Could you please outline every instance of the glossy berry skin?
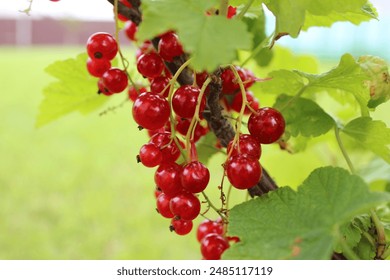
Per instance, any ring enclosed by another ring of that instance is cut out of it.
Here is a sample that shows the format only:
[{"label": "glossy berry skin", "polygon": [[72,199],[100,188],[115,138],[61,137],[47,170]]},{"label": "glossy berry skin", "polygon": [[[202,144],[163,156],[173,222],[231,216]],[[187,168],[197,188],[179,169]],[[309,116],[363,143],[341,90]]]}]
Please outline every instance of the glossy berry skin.
[{"label": "glossy berry skin", "polygon": [[154,180],[157,186],[166,194],[171,195],[175,195],[181,193],[183,189],[181,182],[181,178],[180,176],[182,171],[182,167],[174,162],[169,163],[164,163],[160,165],[156,171],[154,176]]},{"label": "glossy berry skin", "polygon": [[[238,92],[234,97],[230,106],[234,111],[239,113],[241,109],[242,105],[242,96],[241,92]],[[253,110],[255,110],[259,109],[259,102],[257,98],[255,97],[251,91],[246,91],[246,97],[247,101]],[[249,115],[252,111],[246,106],[244,110],[244,114],[247,115]]]},{"label": "glossy berry skin", "polygon": [[163,156],[161,151],[155,144],[151,143],[148,143],[143,145],[140,149],[139,156],[139,158],[142,164],[147,167],[154,167],[160,164],[162,160]]},{"label": "glossy berry skin", "polygon": [[114,67],[108,70],[102,75],[102,79],[105,86],[110,92],[115,93],[119,93],[126,89],[126,88],[128,84],[128,79],[126,73],[122,70],[118,68]]},{"label": "glossy berry skin", "polygon": [[[240,87],[238,82],[235,76],[233,71],[229,68],[225,68],[221,74],[222,84],[222,92],[227,95],[232,95],[236,93],[236,92],[240,90]],[[240,68],[236,67],[238,74],[243,82],[246,80],[245,72]]]},{"label": "glossy berry skin", "polygon": [[129,99],[133,101],[134,102],[139,95],[140,94],[148,91],[147,90],[147,89],[143,87],[138,88],[138,92],[134,87],[135,86],[130,86],[128,89],[128,93]]},{"label": "glossy berry skin", "polygon": [[164,193],[160,193],[156,200],[156,204],[157,210],[163,217],[168,218],[173,218],[174,216],[170,210],[169,204],[171,199],[171,196]]},{"label": "glossy berry skin", "polygon": [[199,200],[194,194],[186,192],[182,192],[174,196],[170,201],[170,209],[173,214],[178,217],[185,220],[193,220],[199,215],[200,211],[201,205]]},{"label": "glossy berry skin", "polygon": [[176,34],[172,32],[169,32],[161,36],[158,46],[158,51],[160,55],[164,60],[168,61],[172,61],[174,57],[182,55],[184,53],[183,48]]},{"label": "glossy berry skin", "polygon": [[226,173],[229,181],[235,188],[240,189],[247,189],[252,187],[257,184],[261,177],[262,171],[259,161],[255,158],[244,154],[239,154],[231,157],[228,161],[226,165]]},{"label": "glossy berry skin", "polygon": [[[237,142],[230,156],[234,156],[240,154],[245,154],[254,158],[259,159],[261,155],[261,146],[258,141],[254,137],[249,134],[241,134],[239,137],[238,145]],[[227,148],[227,153],[229,154],[232,147],[233,141],[230,141]]]},{"label": "glossy berry skin", "polygon": [[225,250],[229,248],[230,245],[226,239],[220,235],[215,233],[213,233],[206,235],[201,241],[201,252],[204,259],[209,260],[220,260],[222,255]]},{"label": "glossy berry skin", "polygon": [[163,127],[168,120],[170,115],[170,110],[169,105],[167,100],[155,94],[148,92],[146,92],[139,95],[133,104],[132,113],[133,117],[137,124],[146,129],[155,130]]},{"label": "glossy berry skin", "polygon": [[[151,138],[149,142],[154,144],[158,147],[159,147],[162,152],[163,157],[162,162],[162,163],[175,162],[180,156],[180,151],[175,141],[171,141],[171,133],[169,132],[162,132],[158,133],[155,133]],[[179,142],[183,147],[183,145],[179,140]]]},{"label": "glossy berry skin", "polygon": [[100,78],[105,72],[111,68],[111,63],[109,60],[101,59],[94,59],[88,58],[86,63],[88,72],[93,76],[96,77]]},{"label": "glossy berry skin", "polygon": [[98,81],[97,86],[98,84],[98,92],[99,94],[103,94],[107,96],[113,95],[115,93],[110,92],[105,86],[102,79],[100,78]]},{"label": "glossy berry skin", "polygon": [[280,112],[272,108],[268,107],[264,107],[251,114],[248,120],[248,129],[251,135],[255,137],[260,143],[264,144],[268,144],[276,142],[283,134],[285,129],[285,120]]},{"label": "glossy berry skin", "polygon": [[157,53],[151,52],[152,53],[147,53],[140,56],[137,61],[137,68],[139,73],[145,77],[150,78],[155,78],[161,75],[165,67],[164,63],[162,59]]},{"label": "glossy berry skin", "polygon": [[95,33],[89,37],[86,44],[88,56],[93,59],[99,59],[112,60],[116,55],[118,51],[118,46],[116,41],[114,37],[111,35],[107,33],[101,32],[97,32],[99,33]]},{"label": "glossy berry skin", "polygon": [[209,182],[210,176],[209,171],[205,165],[198,161],[194,161],[186,164],[183,168],[181,174],[181,183],[184,189],[192,193],[198,193],[203,191],[207,186]]},{"label": "glossy berry skin", "polygon": [[124,28],[126,36],[132,41],[136,41],[136,40],[135,36],[138,29],[137,25],[132,21],[131,20],[127,20]]},{"label": "glossy berry skin", "polygon": [[222,235],[224,230],[223,231],[223,227],[222,223],[216,221],[208,220],[204,220],[204,221],[200,223],[197,229],[197,239],[199,242],[207,235],[211,233],[215,233],[219,235]]},{"label": "glossy berry skin", "polygon": [[167,77],[161,76],[153,79],[150,83],[150,91],[154,93],[164,97],[168,97],[169,91],[169,87],[167,87],[170,81],[171,80]]},{"label": "glossy berry skin", "polygon": [[176,234],[181,235],[185,235],[191,232],[191,231],[193,227],[193,222],[190,220],[177,219],[176,217],[171,220],[170,230],[175,232]]},{"label": "glossy berry skin", "polygon": [[[194,116],[196,108],[197,102],[200,92],[199,88],[194,87],[190,85],[185,85],[178,88],[175,92],[172,101],[172,107],[175,113],[179,116],[183,118],[190,118],[190,119]],[[203,95],[200,106],[200,111],[198,112],[203,112],[206,105],[206,100]]]}]

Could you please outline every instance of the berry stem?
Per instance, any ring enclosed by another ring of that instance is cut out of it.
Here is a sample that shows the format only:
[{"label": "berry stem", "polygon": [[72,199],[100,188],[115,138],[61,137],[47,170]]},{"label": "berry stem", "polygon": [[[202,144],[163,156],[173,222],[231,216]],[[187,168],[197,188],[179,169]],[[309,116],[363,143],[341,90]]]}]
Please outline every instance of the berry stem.
[{"label": "berry stem", "polygon": [[188,130],[186,135],[186,139],[187,155],[188,155],[187,159],[191,161],[190,141],[194,138],[194,134],[197,123],[198,125],[199,120],[199,116],[202,98],[203,98],[205,91],[208,85],[211,81],[212,80],[208,77],[204,83],[200,91],[200,93],[198,97],[194,115],[192,119]]},{"label": "berry stem", "polygon": [[220,0],[219,13],[219,15],[225,17],[225,18],[227,17],[229,2],[229,0]]},{"label": "berry stem", "polygon": [[352,174],[355,174],[356,172],[353,164],[346,150],[341,138],[340,133],[340,129],[338,125],[339,124],[335,124],[335,134],[337,141],[337,142],[342,153],[350,170]]},{"label": "berry stem", "polygon": [[254,0],[249,0],[245,5],[240,12],[235,18],[239,20],[241,20],[245,14],[249,9],[254,2]]},{"label": "berry stem", "polygon": [[221,217],[224,222],[227,222],[227,218],[225,214],[213,204],[205,192],[206,191],[202,191],[202,194],[204,197],[209,206],[210,207]]},{"label": "berry stem", "polygon": [[377,247],[376,255],[376,259],[385,259],[384,256],[385,251],[386,247],[386,238],[385,229],[376,212],[373,208],[370,212],[371,214],[371,218],[376,230],[377,239],[376,242],[376,249]]},{"label": "berry stem", "polygon": [[22,10],[19,10],[19,12],[24,13],[29,16],[30,16],[30,13],[32,9],[33,0],[28,0],[29,4],[29,5],[26,9]]}]

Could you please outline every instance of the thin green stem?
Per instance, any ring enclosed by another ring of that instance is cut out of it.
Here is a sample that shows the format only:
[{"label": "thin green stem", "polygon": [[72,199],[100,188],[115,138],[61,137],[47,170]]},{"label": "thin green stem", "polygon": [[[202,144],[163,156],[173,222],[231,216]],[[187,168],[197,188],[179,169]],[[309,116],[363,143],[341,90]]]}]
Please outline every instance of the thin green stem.
[{"label": "thin green stem", "polygon": [[22,10],[19,10],[19,12],[24,13],[29,16],[30,16],[30,13],[32,9],[33,0],[28,0],[29,4],[29,5],[26,9]]},{"label": "thin green stem", "polygon": [[240,19],[238,20],[242,19],[245,14],[249,9],[254,2],[254,0],[249,0],[245,5],[238,15],[237,14],[236,19]]},{"label": "thin green stem", "polygon": [[203,190],[202,193],[202,194],[207,202],[210,208],[211,208],[220,215],[221,218],[225,221],[227,221],[227,218],[224,213],[217,208],[211,201],[207,195]]},{"label": "thin green stem", "polygon": [[219,15],[222,16],[226,17],[227,15],[229,3],[229,0],[220,0],[219,11]]},{"label": "thin green stem", "polygon": [[359,256],[353,251],[347,243],[340,231],[337,232],[337,233],[340,245],[341,245],[342,250],[342,254],[349,260],[360,260]]},{"label": "thin green stem", "polygon": [[342,141],[340,134],[340,129],[336,123],[335,125],[335,134],[337,141],[337,142],[342,153],[350,170],[352,174],[356,174],[355,169],[349,156]]},{"label": "thin green stem", "polygon": [[240,66],[243,67],[253,58],[258,55],[259,52],[263,49],[269,46],[269,43],[272,38],[273,38],[274,34],[273,32],[269,37],[266,38],[251,52],[250,56],[246,58],[244,62],[242,62]]},{"label": "thin green stem", "polygon": [[371,218],[373,222],[376,229],[377,237],[377,242],[376,246],[377,250],[376,257],[378,259],[380,259],[384,258],[383,254],[384,255],[386,247],[386,238],[385,231],[384,227],[377,214],[375,210],[372,209],[370,212],[371,214]]}]

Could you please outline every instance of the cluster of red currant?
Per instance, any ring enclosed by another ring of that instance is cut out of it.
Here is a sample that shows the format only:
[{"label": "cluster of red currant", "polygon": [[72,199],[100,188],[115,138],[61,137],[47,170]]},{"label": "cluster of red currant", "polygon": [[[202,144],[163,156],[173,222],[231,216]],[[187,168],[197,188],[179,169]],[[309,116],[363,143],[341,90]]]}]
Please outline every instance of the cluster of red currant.
[{"label": "cluster of red currant", "polygon": [[[177,34],[171,30],[159,36],[156,40],[143,42],[136,53],[136,65],[138,72],[148,81],[149,86],[141,87],[134,85],[129,86],[126,71],[111,67],[110,61],[115,57],[118,51],[118,44],[112,36],[106,33],[96,33],[89,38],[87,44],[88,59],[87,67],[90,74],[99,78],[99,91],[106,95],[121,92],[128,88],[129,99],[133,101],[132,115],[139,127],[148,131],[151,139],[139,149],[138,161],[148,168],[156,168],[154,176],[157,211],[164,217],[170,219],[170,230],[180,235],[187,235],[193,229],[193,220],[210,209],[210,202],[206,197],[204,202],[199,199],[200,194],[206,189],[210,179],[210,173],[207,167],[198,159],[196,142],[210,130],[202,115],[207,109],[206,102],[207,96],[211,94],[209,86],[211,74],[206,72],[193,73],[194,84],[177,86],[177,79],[183,69],[189,65],[183,65],[174,75],[168,70],[167,65],[185,56],[185,52]],[[259,102],[248,89],[258,80],[250,70],[236,66],[230,66],[221,70],[220,75],[222,86],[220,97],[220,104],[227,113],[238,114],[237,125],[237,135],[227,146],[227,159],[223,165],[228,179],[232,186],[238,189],[249,189],[258,183],[261,177],[262,171],[259,161],[261,154],[261,144],[273,143],[279,139],[284,132],[284,119],[278,111],[268,107],[260,108]],[[201,223],[197,230],[197,237],[201,245],[201,251],[204,259],[220,259],[221,255],[229,246],[229,241],[238,241],[237,238],[229,239],[226,235],[227,211],[218,213],[224,218],[216,221],[208,220]],[[136,41],[137,26],[130,21],[126,21],[125,31],[130,40]],[[240,130],[243,115],[249,115],[248,124],[249,134],[243,134]],[[228,17],[235,16],[235,9],[230,6]],[[201,213],[202,203],[208,204],[207,210]],[[122,3],[130,5],[127,1],[123,0]]]},{"label": "cluster of red currant", "polygon": [[111,67],[111,60],[115,58],[118,52],[118,45],[114,37],[107,33],[99,32],[90,36],[87,42],[87,52],[89,57],[87,61],[87,71],[93,76],[99,78],[98,83],[99,93],[103,93],[105,95],[110,95],[124,91],[128,85],[128,78],[126,72],[116,67]]}]

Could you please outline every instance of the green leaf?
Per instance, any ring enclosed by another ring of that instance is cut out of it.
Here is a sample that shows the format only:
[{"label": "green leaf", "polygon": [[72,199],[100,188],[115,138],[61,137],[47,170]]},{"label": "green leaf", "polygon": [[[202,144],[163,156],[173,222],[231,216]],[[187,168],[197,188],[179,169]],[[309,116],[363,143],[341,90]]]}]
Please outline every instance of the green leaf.
[{"label": "green leaf", "polygon": [[365,84],[369,90],[370,94],[370,99],[368,105],[369,108],[374,108],[390,99],[390,77],[387,64],[382,58],[366,55],[368,56],[359,57],[358,61],[366,74],[368,75],[369,79],[365,81]]},{"label": "green leaf", "polygon": [[204,164],[208,165],[208,161],[212,158],[211,157],[219,152],[221,152],[220,150],[216,148],[216,145],[218,140],[215,135],[216,134],[209,132],[211,133],[208,133],[197,142],[196,145],[198,153],[198,160]]},{"label": "green leaf", "polygon": [[274,15],[276,19],[275,28],[275,37],[276,39],[283,35],[289,35],[294,38],[297,37],[301,29],[305,30],[309,27],[314,26],[329,26],[337,21],[349,21],[355,24],[358,24],[376,17],[376,14],[372,6],[368,5],[366,0],[348,0],[344,1],[332,0],[327,1],[317,0],[313,0],[309,1],[305,0],[298,0],[294,1],[288,0],[264,0],[264,2],[268,8]]},{"label": "green leaf", "polygon": [[349,174],[345,169],[330,167],[323,167],[313,171],[296,192],[287,187],[280,188],[266,195],[235,206],[229,213],[228,235],[237,236],[242,240],[224,253],[224,259],[329,259],[333,250],[333,245],[340,239],[340,228],[356,216],[364,213],[371,208],[390,201],[390,194],[384,193],[370,193],[368,187],[360,177]]},{"label": "green leaf", "polygon": [[310,74],[299,71],[278,70],[270,73],[269,76],[273,79],[259,85],[264,92],[274,93],[277,94],[284,93],[290,95],[302,94],[304,92],[305,94],[326,92],[332,95],[346,93],[352,94],[360,105],[363,115],[368,115],[367,104],[369,100],[369,95],[368,90],[364,85],[364,81],[367,80],[367,76],[360,66],[350,54],[345,54],[342,57],[338,66],[331,70],[322,74]]},{"label": "green leaf", "polygon": [[335,125],[334,120],[316,103],[310,99],[302,98],[295,98],[282,94],[277,99],[274,107],[281,110],[286,122],[286,129],[292,136],[296,137],[300,134],[306,137],[316,137],[326,133]]},{"label": "green leaf", "polygon": [[210,16],[206,14],[206,11],[215,5],[218,1],[200,0],[159,0],[157,1],[149,0],[142,1],[143,19],[137,34],[140,41],[152,38],[169,30],[176,30],[186,52],[190,52],[192,59],[191,65],[194,69],[199,71],[203,70],[212,71],[221,64],[229,64],[235,59],[237,50],[242,49],[250,49],[251,45],[251,37],[242,21],[232,20],[219,16]]},{"label": "green leaf", "polygon": [[105,104],[108,100],[107,96],[97,94],[97,79],[92,77],[86,70],[87,54],[80,54],[74,59],[68,59],[61,61],[54,62],[45,69],[46,72],[58,80],[53,82],[43,89],[44,98],[40,105],[40,109],[36,121],[36,126],[40,127],[72,112],[77,111],[83,114],[90,113]]},{"label": "green leaf", "polygon": [[345,134],[351,137],[359,143],[365,148],[373,152],[384,159],[386,162],[390,163],[390,151],[389,147],[390,141],[390,127],[389,129],[383,121],[373,120],[369,117],[360,117],[349,122],[342,130]]}]

